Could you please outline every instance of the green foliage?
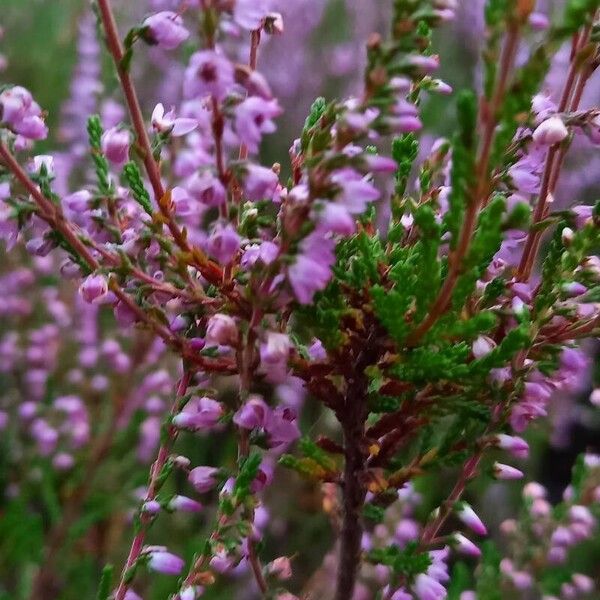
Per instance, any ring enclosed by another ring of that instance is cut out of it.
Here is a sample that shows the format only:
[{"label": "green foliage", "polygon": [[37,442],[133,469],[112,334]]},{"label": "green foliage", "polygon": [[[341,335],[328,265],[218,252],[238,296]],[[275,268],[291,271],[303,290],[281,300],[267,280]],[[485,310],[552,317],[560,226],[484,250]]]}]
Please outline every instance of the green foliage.
[{"label": "green foliage", "polygon": [[125,166],[123,170],[123,174],[135,200],[140,204],[147,214],[152,215],[153,211],[152,205],[148,191],[145,188],[140,171],[136,163],[130,160]]},{"label": "green foliage", "polygon": [[363,517],[368,520],[374,523],[382,523],[384,519],[385,513],[385,508],[370,503],[366,503],[363,508]]},{"label": "green foliage", "polygon": [[562,18],[559,25],[554,32],[555,36],[564,38],[577,32],[592,16],[594,11],[600,8],[600,4],[599,0],[567,0]]},{"label": "green foliage", "polygon": [[103,131],[99,115],[93,115],[88,118],[87,127],[89,144],[91,149],[91,156],[94,163],[95,171],[98,184],[98,190],[101,196],[109,197],[114,194],[114,187],[110,179],[108,162],[101,149],[101,139]]},{"label": "green foliage", "polygon": [[468,360],[471,352],[469,345],[464,342],[453,344],[440,341],[434,345],[417,347],[403,357],[404,361],[395,366],[392,371],[400,380],[418,383],[440,381],[438,380],[455,381],[463,379],[469,372]]},{"label": "green foliage", "polygon": [[465,208],[469,200],[469,189],[473,181],[475,169],[475,154],[476,150],[475,135],[477,124],[477,100],[475,94],[469,90],[465,90],[459,95],[457,103],[457,113],[459,130],[453,139],[452,148],[452,168],[451,177],[452,189],[449,196],[449,208],[444,218],[444,229],[450,233],[450,245],[452,249],[456,248]]},{"label": "green foliage", "polygon": [[420,230],[422,234],[419,241],[414,247],[415,261],[415,271],[419,276],[419,282],[415,289],[415,296],[417,304],[416,317],[419,321],[425,316],[431,299],[436,295],[440,284],[441,272],[441,264],[438,257],[441,235],[441,227],[436,220],[436,215],[429,204],[422,204],[414,211],[414,223]]},{"label": "green foliage", "polygon": [[482,546],[482,558],[480,563],[477,581],[476,590],[478,598],[484,598],[487,600],[503,600],[501,583],[500,564],[501,556],[492,541],[486,541]]},{"label": "green foliage", "polygon": [[480,213],[477,228],[470,246],[468,253],[463,262],[463,268],[464,274],[459,278],[452,297],[452,305],[455,310],[460,310],[466,301],[474,291],[477,280],[481,278],[494,256],[500,248],[502,240],[502,218],[505,208],[505,201],[503,196],[497,194]]},{"label": "green foliage", "polygon": [[375,549],[370,551],[367,556],[367,560],[375,564],[381,564],[390,567],[394,572],[394,574],[401,577],[412,578],[421,573],[425,572],[431,564],[431,559],[428,553],[419,551],[417,542],[410,542],[403,550],[394,544],[381,549]]},{"label": "green foliage", "polygon": [[114,569],[112,565],[106,565],[103,569],[99,587],[97,595],[95,600],[108,600],[111,592],[111,588],[113,573]]},{"label": "green foliage", "polygon": [[397,212],[393,215],[396,219],[401,216],[398,212],[397,202],[401,199],[405,192],[409,177],[415,160],[418,154],[419,144],[415,134],[409,133],[392,139],[392,155],[398,166],[395,178],[396,182],[395,187],[396,201],[393,208]]}]

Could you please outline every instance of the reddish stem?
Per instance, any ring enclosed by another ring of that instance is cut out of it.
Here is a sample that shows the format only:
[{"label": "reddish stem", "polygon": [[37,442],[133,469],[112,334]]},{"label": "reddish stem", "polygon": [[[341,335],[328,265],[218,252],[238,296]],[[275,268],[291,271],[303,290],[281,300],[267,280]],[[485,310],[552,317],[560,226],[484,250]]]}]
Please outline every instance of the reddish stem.
[{"label": "reddish stem", "polygon": [[[547,216],[549,200],[554,193],[567,151],[567,147],[556,145],[549,149],[543,173],[538,200],[533,217],[532,225],[527,238],[516,276],[518,281],[526,281],[530,277],[541,242],[543,231],[534,227]],[[576,35],[573,40],[574,51],[571,58],[571,64],[557,110],[560,113],[567,111],[577,111],[586,84],[594,69],[587,68],[577,79],[578,72],[582,69],[578,59],[578,53],[588,43],[591,31],[591,25],[588,25],[581,35]]]},{"label": "reddish stem", "polygon": [[[124,600],[130,585],[126,581],[129,570],[133,567],[141,555],[147,531],[152,521],[152,516],[140,510],[140,518],[139,530],[133,539],[115,596],[115,600]],[[160,446],[157,457],[151,468],[148,488],[144,504],[155,499],[158,491],[159,477],[166,463],[178,433],[175,427],[169,425],[167,441]],[[181,398],[185,395],[191,379],[191,373],[184,365],[184,372],[179,383],[175,399],[171,411],[172,415],[176,414]]]},{"label": "reddish stem", "polygon": [[449,258],[449,271],[441,289],[426,316],[409,337],[407,341],[408,345],[413,346],[423,337],[447,310],[455,287],[461,272],[463,259],[467,255],[476,226],[479,212],[485,198],[488,185],[488,171],[495,130],[497,125],[498,112],[503,100],[507,87],[509,75],[515,58],[519,37],[519,29],[517,25],[512,25],[508,32],[502,55],[499,78],[489,109],[489,114],[483,136],[480,154],[476,171],[476,184],[472,193],[472,197],[467,207],[463,224],[456,249]]}]

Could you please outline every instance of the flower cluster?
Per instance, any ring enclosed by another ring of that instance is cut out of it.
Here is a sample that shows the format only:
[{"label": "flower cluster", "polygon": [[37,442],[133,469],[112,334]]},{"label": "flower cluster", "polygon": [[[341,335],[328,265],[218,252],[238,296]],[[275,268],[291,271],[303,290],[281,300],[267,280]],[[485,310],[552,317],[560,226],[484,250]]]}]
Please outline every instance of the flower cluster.
[{"label": "flower cluster", "polygon": [[[386,18],[389,32],[369,35],[361,82],[352,96],[341,100],[318,97],[284,157],[262,148],[280,146],[285,111],[262,51],[285,43],[287,12],[312,3],[294,1],[281,15],[269,0],[155,1],[121,39],[110,0],[96,0],[94,15],[85,15],[79,27],[79,57],[59,130],[60,152],[35,155],[35,142],[50,136],[42,109],[26,88],[11,84],[0,89],[0,236],[13,253],[0,278],[0,375],[9,392],[0,396],[0,428],[9,435],[7,490],[14,522],[38,505],[48,527],[38,569],[27,583],[33,598],[59,597],[79,571],[58,568],[57,553],[80,535],[96,554],[91,562],[125,560],[118,574],[105,567],[97,595],[101,600],[149,597],[190,600],[240,589],[240,577],[249,596],[293,600],[293,591],[341,600],[483,598],[495,588],[513,595],[537,590],[548,598],[583,598],[595,589],[589,577],[568,564],[570,549],[595,537],[599,486],[597,455],[585,454],[563,504],[553,508],[540,484],[525,484],[523,523],[508,519],[500,528],[514,541],[514,552],[500,559],[471,491],[475,478],[513,486],[528,473],[529,430],[593,374],[582,340],[600,334],[600,204],[556,202],[571,146],[599,144],[600,111],[582,101],[600,61],[597,0],[566,0],[557,20],[537,10],[533,0],[487,0],[479,92],[458,91],[436,75],[446,61],[433,50],[434,33],[458,18],[456,0],[395,0]],[[309,489],[331,524],[321,566],[309,582],[301,580],[310,560],[294,557],[293,524],[281,516],[281,504],[299,501],[298,489]],[[571,50],[559,91],[546,89],[550,64],[562,45]],[[429,106],[450,105],[446,139],[429,137]],[[148,53],[161,82],[142,97],[138,65]],[[104,45],[123,94],[106,95],[100,43]],[[105,524],[111,539],[93,541]],[[20,468],[26,459],[36,464],[30,473]],[[471,573],[482,582],[472,591]],[[137,464],[151,464],[146,477]]]}]

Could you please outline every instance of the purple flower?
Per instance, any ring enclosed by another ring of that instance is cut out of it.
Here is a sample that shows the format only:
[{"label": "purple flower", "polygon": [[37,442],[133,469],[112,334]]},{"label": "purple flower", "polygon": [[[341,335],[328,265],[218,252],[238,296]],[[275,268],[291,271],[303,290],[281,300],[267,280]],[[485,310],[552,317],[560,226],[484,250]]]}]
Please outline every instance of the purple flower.
[{"label": "purple flower", "polygon": [[218,469],[206,466],[200,466],[191,470],[188,476],[188,480],[198,493],[205,493],[214,488],[217,483],[216,475],[218,474]]},{"label": "purple flower", "polygon": [[110,162],[119,167],[123,165],[127,162],[129,153],[129,147],[131,139],[128,131],[117,127],[113,127],[102,134],[101,143],[102,151]]},{"label": "purple flower", "polygon": [[422,573],[417,576],[413,585],[413,589],[416,595],[419,600],[443,600],[447,597],[447,592],[443,585],[433,578],[426,574]]},{"label": "purple flower", "polygon": [[350,214],[362,214],[366,209],[368,204],[380,198],[380,192],[365,177],[352,169],[347,168],[336,171],[332,176],[330,180],[340,189],[336,199],[347,209]]},{"label": "purple flower", "polygon": [[250,430],[257,429],[263,429],[267,427],[271,417],[271,410],[260,396],[251,396],[248,400],[235,414],[233,418],[234,423],[239,427]]},{"label": "purple flower", "polygon": [[279,247],[275,242],[265,241],[259,244],[253,244],[246,247],[241,260],[241,264],[242,268],[247,269],[254,267],[257,263],[265,265],[270,265],[276,260],[279,254]]},{"label": "purple flower", "polygon": [[386,119],[386,121],[393,131],[397,133],[409,133],[419,131],[422,127],[422,123],[420,119],[417,107],[405,99],[401,98],[393,107],[391,113]]},{"label": "purple flower", "polygon": [[63,205],[69,210],[76,213],[84,213],[90,209],[90,203],[93,197],[93,195],[87,190],[80,190],[69,195],[63,198]]},{"label": "purple flower", "polygon": [[267,338],[265,343],[261,344],[260,351],[261,362],[271,364],[287,361],[291,347],[291,343],[288,335],[282,333],[268,332],[266,338]]},{"label": "purple flower", "polygon": [[568,131],[561,118],[556,116],[552,116],[541,123],[533,132],[532,136],[535,143],[546,145],[553,145],[558,143],[565,139],[568,135]]},{"label": "purple flower", "polygon": [[529,24],[534,31],[544,31],[549,28],[550,24],[549,18],[544,14],[540,12],[534,12],[530,14],[528,20]]},{"label": "purple flower", "polygon": [[209,320],[207,325],[206,338],[207,344],[222,345],[226,345],[233,346],[237,344],[238,338],[238,329],[235,321],[231,316],[219,313],[212,316]]},{"label": "purple flower", "polygon": [[462,522],[474,532],[480,535],[487,535],[487,529],[484,524],[472,508],[471,506],[466,503],[461,503],[458,505],[457,516]]},{"label": "purple flower", "polygon": [[273,411],[272,417],[266,428],[269,435],[269,441],[271,446],[277,446],[283,444],[287,444],[292,442],[299,438],[301,434],[297,422],[297,417],[296,412],[289,408],[279,407]]},{"label": "purple flower", "polygon": [[257,96],[252,96],[240,103],[237,107],[235,113],[235,123],[236,131],[240,139],[247,147],[252,152],[257,152],[261,139],[264,134],[272,133],[276,130],[276,126],[272,119],[280,115],[282,110],[276,100],[266,100]]},{"label": "purple flower", "polygon": [[300,246],[301,253],[296,256],[295,262],[288,269],[288,276],[291,286],[298,301],[302,304],[310,303],[315,293],[325,288],[331,277],[331,267],[335,261],[334,248],[335,244],[331,239],[318,232],[314,232],[303,240]]},{"label": "purple flower", "polygon": [[184,90],[186,98],[194,98],[200,96],[211,95],[219,100],[225,97],[233,85],[234,81],[234,69],[232,63],[225,57],[212,50],[205,50],[193,54],[185,73],[184,84]]},{"label": "purple flower", "polygon": [[174,137],[179,137],[191,132],[198,127],[198,120],[184,117],[176,118],[174,108],[165,114],[164,104],[160,103],[154,107],[151,119],[152,125],[157,132],[170,134]]},{"label": "purple flower", "polygon": [[529,445],[525,440],[517,436],[512,436],[504,434],[497,434],[495,437],[495,443],[500,448],[506,450],[516,457],[521,458],[527,458],[529,451]]},{"label": "purple flower", "polygon": [[1,121],[5,123],[15,132],[28,139],[34,140],[43,139],[47,136],[48,130],[41,116],[41,108],[33,99],[29,91],[20,86],[13,86],[0,93],[0,115]]},{"label": "purple flower", "polygon": [[200,173],[195,173],[187,182],[186,187],[191,197],[206,206],[213,207],[218,207],[225,203],[227,198],[226,191],[220,180],[209,170],[205,170]]},{"label": "purple flower", "polygon": [[240,246],[240,238],[235,228],[230,224],[224,224],[219,223],[214,228],[207,241],[207,249],[208,253],[221,263],[226,264],[232,260],[239,250]]},{"label": "purple flower", "polygon": [[198,399],[192,399],[179,414],[173,418],[173,424],[177,427],[184,429],[197,430],[204,430],[209,429],[217,425],[219,420],[223,414],[223,407],[219,402],[207,397],[202,397]]},{"label": "purple flower", "polygon": [[106,278],[101,275],[90,275],[81,283],[79,290],[81,295],[86,302],[96,304],[100,303],[106,296],[108,292],[108,284]]},{"label": "purple flower", "polygon": [[144,37],[149,43],[157,45],[167,50],[175,49],[189,37],[189,32],[183,25],[183,21],[181,17],[175,13],[170,11],[164,11],[155,14],[149,17],[143,22],[143,26],[147,28]]},{"label": "purple flower", "polygon": [[168,575],[179,575],[182,571],[185,564],[184,560],[173,554],[164,550],[157,550],[148,552],[148,566],[151,570]]},{"label": "purple flower", "polygon": [[452,541],[455,545],[458,551],[469,556],[477,557],[481,557],[481,551],[479,547],[461,533],[455,533],[452,537]]},{"label": "purple flower", "polygon": [[269,4],[267,0],[235,0],[233,12],[233,18],[236,23],[247,30],[254,30],[259,29],[264,19],[267,15],[269,11]]},{"label": "purple flower", "polygon": [[495,462],[493,466],[493,473],[495,478],[502,480],[514,480],[523,478],[524,475],[523,472],[509,465],[504,464]]},{"label": "purple flower", "polygon": [[188,497],[180,495],[175,495],[169,502],[167,506],[169,510],[190,513],[194,513],[198,512],[202,510],[202,504]]},{"label": "purple flower", "polygon": [[276,192],[279,181],[276,173],[271,169],[253,164],[249,164],[244,174],[243,183],[244,194],[249,201],[257,201],[267,199],[272,199]]},{"label": "purple flower", "polygon": [[314,205],[314,213],[313,218],[317,221],[319,231],[326,233],[334,233],[347,236],[354,234],[356,230],[356,222],[346,207],[341,204],[333,202],[316,202]]},{"label": "purple flower", "polygon": [[473,343],[472,348],[473,356],[477,359],[481,358],[489,353],[496,347],[496,343],[492,339],[487,336],[480,335]]}]

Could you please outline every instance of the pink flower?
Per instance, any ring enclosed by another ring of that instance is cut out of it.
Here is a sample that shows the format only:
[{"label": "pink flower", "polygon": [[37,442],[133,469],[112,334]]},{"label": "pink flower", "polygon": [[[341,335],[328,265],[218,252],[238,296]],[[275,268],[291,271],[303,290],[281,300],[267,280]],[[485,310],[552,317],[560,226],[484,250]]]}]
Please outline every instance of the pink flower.
[{"label": "pink flower", "polygon": [[266,428],[270,421],[271,417],[271,410],[260,396],[251,396],[248,400],[234,415],[233,420],[235,424],[242,428],[251,430],[256,429],[262,429]]},{"label": "pink flower", "polygon": [[511,436],[504,434],[497,434],[495,437],[496,445],[500,448],[506,450],[516,457],[521,458],[527,458],[529,451],[529,445],[525,440],[517,436]]},{"label": "pink flower", "polygon": [[164,550],[158,550],[154,551],[150,551],[149,554],[148,566],[151,570],[168,575],[179,575],[183,569],[185,564],[184,560],[177,556]]},{"label": "pink flower", "polygon": [[288,557],[283,556],[275,559],[267,566],[267,572],[272,576],[279,580],[285,580],[290,579],[292,575],[292,571],[291,562]]},{"label": "pink flower", "polygon": [[269,12],[269,2],[266,0],[235,0],[233,12],[233,18],[236,23],[247,30],[254,30],[259,29],[263,21]]},{"label": "pink flower", "polygon": [[487,535],[487,529],[484,524],[472,508],[471,506],[463,502],[458,505],[457,516],[466,526],[479,535]]},{"label": "pink flower", "polygon": [[238,338],[238,329],[235,321],[231,316],[219,313],[212,316],[208,321],[206,335],[206,341],[208,344],[223,345],[228,345],[232,346],[237,344]]},{"label": "pink flower", "polygon": [[257,96],[252,96],[240,103],[237,107],[235,113],[235,123],[236,131],[240,139],[247,147],[252,152],[257,152],[261,139],[264,134],[272,133],[276,130],[276,126],[272,119],[280,115],[282,110],[276,100],[266,100]]},{"label": "pink flower", "polygon": [[214,488],[217,483],[216,476],[218,472],[218,469],[206,466],[200,466],[191,470],[188,476],[188,480],[198,493],[205,493]]},{"label": "pink flower", "polygon": [[151,119],[152,125],[157,132],[169,134],[175,137],[179,137],[191,132],[198,127],[198,120],[191,118],[176,118],[174,108],[165,114],[164,104],[160,103],[154,107]]},{"label": "pink flower", "polygon": [[128,131],[117,127],[113,127],[102,134],[101,143],[102,151],[108,160],[116,166],[122,166],[127,162],[129,153],[129,147],[131,139]]},{"label": "pink flower", "polygon": [[202,510],[202,504],[188,497],[180,495],[175,495],[169,502],[167,506],[169,510],[170,510],[188,513],[194,513],[198,512]]},{"label": "pink flower", "polygon": [[200,173],[195,173],[187,182],[186,187],[190,196],[204,205],[210,207],[217,207],[223,205],[227,199],[226,191],[220,180],[209,170],[205,170]]},{"label": "pink flower", "polygon": [[189,37],[189,31],[184,27],[182,18],[174,12],[168,11],[163,11],[150,16],[143,21],[143,26],[148,28],[144,36],[149,43],[155,44],[167,50],[175,49]]},{"label": "pink flower", "polygon": [[487,336],[481,335],[473,342],[472,348],[473,356],[477,359],[481,358],[489,353],[496,347],[496,343],[490,338]]},{"label": "pink flower", "polygon": [[416,577],[413,589],[416,595],[419,600],[443,600],[446,598],[447,594],[446,588],[436,580],[423,572]]},{"label": "pink flower", "polygon": [[556,116],[552,116],[541,123],[535,130],[532,135],[534,142],[539,144],[548,145],[553,145],[558,143],[565,139],[568,135],[568,131],[561,118]]},{"label": "pink flower", "polygon": [[271,200],[276,193],[279,180],[277,175],[272,169],[252,164],[247,167],[243,180],[243,187],[246,198],[250,201]]},{"label": "pink flower", "polygon": [[98,304],[105,298],[108,292],[108,284],[106,278],[101,275],[90,275],[84,280],[80,286],[79,291],[84,300],[89,303]]},{"label": "pink flower", "polygon": [[335,260],[334,249],[334,242],[319,232],[315,231],[304,239],[300,246],[301,253],[297,255],[295,261],[288,269],[288,276],[290,284],[297,299],[301,304],[307,304],[311,302],[315,293],[326,287],[332,275],[331,268]]},{"label": "pink flower", "polygon": [[496,462],[493,466],[493,473],[495,478],[502,480],[514,480],[523,478],[523,472],[511,466]]},{"label": "pink flower", "polygon": [[210,255],[223,264],[227,264],[232,260],[239,250],[240,246],[240,238],[235,228],[230,224],[226,224],[218,223],[214,228],[207,241],[207,250]]},{"label": "pink flower", "polygon": [[462,553],[469,556],[477,557],[481,557],[481,551],[479,547],[461,533],[456,533],[452,535],[452,540],[455,545],[457,550]]},{"label": "pink flower", "polygon": [[41,116],[41,107],[34,101],[30,92],[26,89],[20,86],[13,86],[0,93],[0,120],[11,128],[14,132],[19,134],[28,139],[34,140],[43,139],[47,136],[48,130]]},{"label": "pink flower", "polygon": [[219,402],[207,397],[202,397],[198,399],[192,399],[184,408],[180,413],[173,418],[173,424],[177,427],[184,429],[196,430],[206,430],[216,426],[223,414],[223,407]]},{"label": "pink flower", "polygon": [[212,50],[203,50],[192,55],[189,65],[186,70],[184,80],[184,90],[186,98],[194,98],[200,96],[212,95],[219,101],[228,94],[234,82],[234,69],[232,63],[224,56]]}]

